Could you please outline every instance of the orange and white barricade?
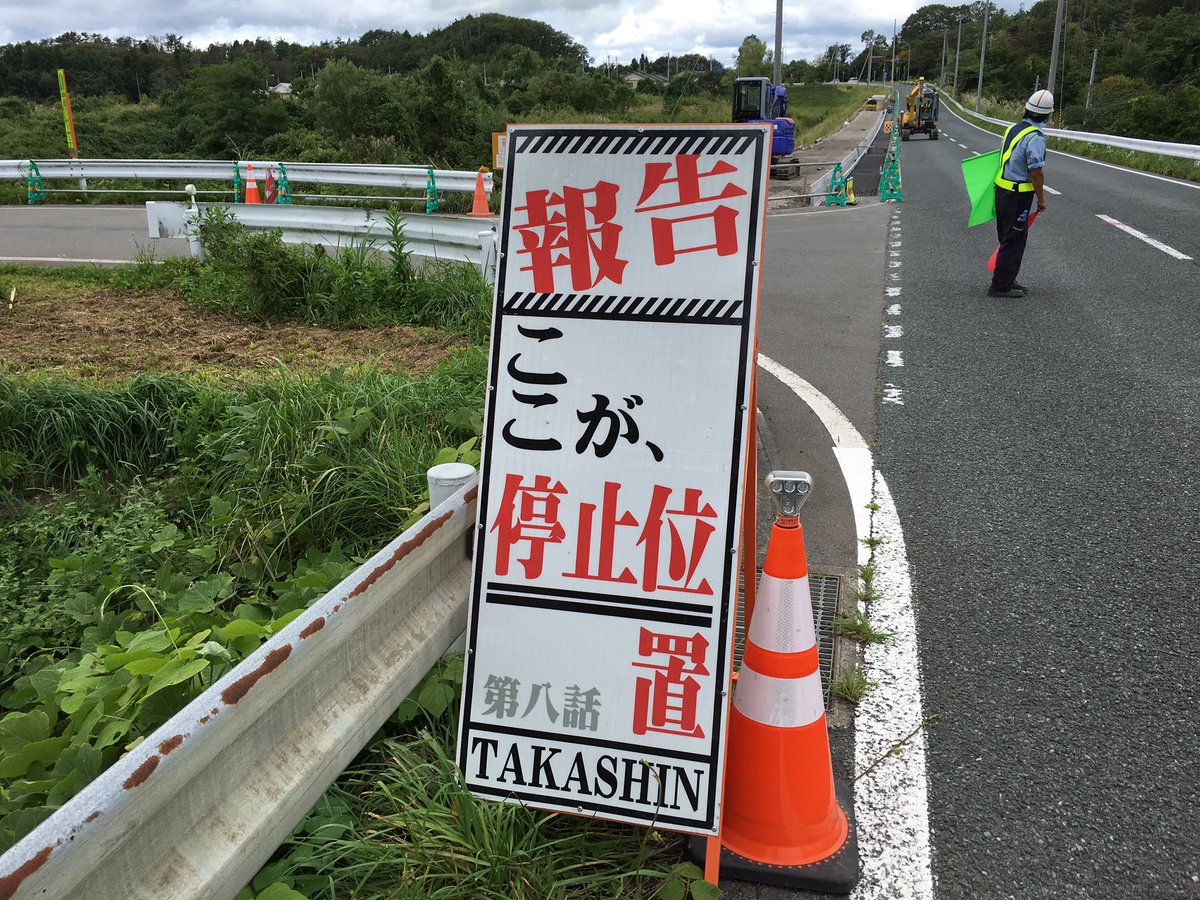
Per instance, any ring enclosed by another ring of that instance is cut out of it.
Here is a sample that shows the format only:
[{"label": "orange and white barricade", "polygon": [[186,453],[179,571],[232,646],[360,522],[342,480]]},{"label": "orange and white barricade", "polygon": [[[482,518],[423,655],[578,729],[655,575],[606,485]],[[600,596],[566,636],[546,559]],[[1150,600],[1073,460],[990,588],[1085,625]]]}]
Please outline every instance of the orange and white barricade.
[{"label": "orange and white barricade", "polygon": [[[771,533],[732,707],[729,729],[725,793],[721,819],[721,875],[748,881],[836,893],[850,893],[858,879],[858,851],[853,822],[852,795],[841,785],[835,789],[802,529],[796,516],[813,483],[804,472],[772,472],[766,480],[779,513]],[[693,856],[704,847],[703,840],[692,843]]]}]

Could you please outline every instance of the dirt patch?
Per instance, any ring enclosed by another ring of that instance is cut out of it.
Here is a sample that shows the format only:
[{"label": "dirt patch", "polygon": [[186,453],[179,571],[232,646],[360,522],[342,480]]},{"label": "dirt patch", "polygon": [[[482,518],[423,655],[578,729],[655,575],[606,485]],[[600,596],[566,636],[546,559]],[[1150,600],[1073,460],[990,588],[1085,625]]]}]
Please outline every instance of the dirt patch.
[{"label": "dirt patch", "polygon": [[[338,330],[291,325],[263,326],[244,324],[191,308],[173,291],[136,293],[78,284],[62,279],[17,278],[0,280],[0,372],[11,374],[42,374],[107,382],[122,381],[140,374],[210,374],[224,380],[240,380],[282,364],[297,372],[322,371],[341,366],[372,363],[389,372],[420,374],[439,364],[456,349],[466,346],[465,340],[430,329],[401,326],[367,330]],[[16,297],[9,309],[9,295],[15,283]]]}]

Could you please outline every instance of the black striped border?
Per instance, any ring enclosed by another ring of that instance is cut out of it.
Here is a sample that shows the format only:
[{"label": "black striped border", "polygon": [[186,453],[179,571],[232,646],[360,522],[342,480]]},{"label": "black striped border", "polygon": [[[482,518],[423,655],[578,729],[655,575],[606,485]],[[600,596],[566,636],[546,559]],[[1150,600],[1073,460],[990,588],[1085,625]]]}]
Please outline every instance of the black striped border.
[{"label": "black striped border", "polygon": [[513,144],[517,154],[574,154],[663,155],[689,154],[706,155],[744,154],[752,148],[758,138],[754,135],[717,133],[713,130],[646,130],[652,133],[613,134],[611,129],[603,132],[579,129],[564,135],[560,129],[551,133],[525,132],[519,134]]},{"label": "black striped border", "polygon": [[732,325],[742,325],[745,313],[744,300],[720,300],[713,298],[638,297],[613,295],[559,294],[517,292],[506,297],[502,306],[504,314],[590,319],[628,320],[632,321]]}]

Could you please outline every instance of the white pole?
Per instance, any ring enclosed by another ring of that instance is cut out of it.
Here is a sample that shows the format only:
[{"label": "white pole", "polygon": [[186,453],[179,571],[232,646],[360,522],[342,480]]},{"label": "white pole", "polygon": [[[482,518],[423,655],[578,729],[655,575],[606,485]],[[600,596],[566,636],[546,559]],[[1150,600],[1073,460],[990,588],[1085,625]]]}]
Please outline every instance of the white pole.
[{"label": "white pole", "polygon": [[958,33],[956,45],[956,51],[953,90],[957,96],[957,79],[959,67],[959,59],[961,44],[962,18],[960,18],[958,22]]},{"label": "white pole", "polygon": [[1085,105],[1085,109],[1090,108],[1091,94],[1095,79],[1098,54],[1098,48],[1095,48],[1093,54],[1093,58]]},{"label": "white pole", "polygon": [[896,55],[897,33],[896,27],[898,22],[894,18],[893,29],[893,33],[891,69],[891,79],[893,84],[895,83],[896,71],[895,65]]},{"label": "white pole", "polygon": [[[939,71],[939,85],[944,88],[944,74],[948,45],[948,29],[944,29],[943,42],[943,50],[940,70]],[[911,48],[910,50],[910,58],[911,56]]]},{"label": "white pole", "polygon": [[773,84],[777,86],[782,84],[782,62],[781,58],[782,54],[783,5],[783,0],[777,0],[776,5],[775,37],[774,44],[774,79]]},{"label": "white pole", "polygon": [[1050,71],[1046,89],[1052,94],[1055,92],[1060,39],[1064,12],[1065,0],[1058,0],[1050,63]]},{"label": "white pole", "polygon": [[984,79],[985,56],[986,52],[988,19],[990,10],[990,0],[985,3],[984,18],[981,45],[980,65],[978,78],[977,95],[975,109],[976,113],[981,113],[982,91]]}]

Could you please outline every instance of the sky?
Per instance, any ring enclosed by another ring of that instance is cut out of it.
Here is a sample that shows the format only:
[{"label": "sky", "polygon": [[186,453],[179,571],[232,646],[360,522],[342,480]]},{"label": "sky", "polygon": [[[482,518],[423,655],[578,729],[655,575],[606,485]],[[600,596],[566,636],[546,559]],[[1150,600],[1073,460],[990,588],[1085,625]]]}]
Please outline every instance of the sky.
[{"label": "sky", "polygon": [[[473,0],[352,0],[340,3],[323,0],[260,0],[251,4],[217,0],[103,0],[98,4],[45,0],[32,7],[26,2],[0,0],[0,44],[47,38],[68,31],[140,38],[176,33],[199,49],[211,43],[259,37],[313,44],[338,38],[353,39],[374,28],[425,33],[469,14],[496,12],[544,21],[586,45],[597,64],[610,60],[626,63],[645,52],[648,58],[697,52],[729,65],[745,35],[755,34],[773,49],[775,6],[768,0],[755,0],[754,4],[724,0],[514,0],[501,5]],[[783,60],[815,59],[832,43],[850,43],[855,53],[862,47],[860,36],[868,28],[891,36],[894,17],[900,22],[925,3],[914,0],[802,0],[789,0],[784,4]],[[1015,10],[1016,3],[1003,0],[996,5]]]}]

